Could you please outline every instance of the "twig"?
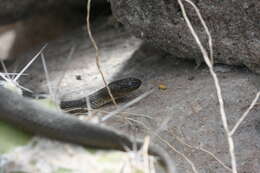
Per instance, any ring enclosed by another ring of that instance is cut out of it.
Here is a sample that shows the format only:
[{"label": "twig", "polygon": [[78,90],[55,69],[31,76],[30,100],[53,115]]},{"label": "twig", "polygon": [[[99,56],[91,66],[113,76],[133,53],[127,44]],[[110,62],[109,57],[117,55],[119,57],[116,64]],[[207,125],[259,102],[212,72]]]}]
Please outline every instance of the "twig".
[{"label": "twig", "polygon": [[185,159],[190,165],[194,173],[198,173],[198,172],[194,164],[186,155],[182,153],[178,150],[166,140],[162,138],[162,137],[157,134],[156,134],[148,127],[142,122],[141,122],[137,120],[131,119],[131,121],[138,122],[136,123],[140,124],[153,135],[157,137],[157,138],[168,146],[175,152]]},{"label": "twig", "polygon": [[88,0],[87,7],[87,19],[86,17],[87,24],[87,31],[90,39],[96,51],[96,64],[103,81],[105,85],[105,87],[106,87],[111,98],[114,105],[117,106],[117,104],[108,85],[104,75],[101,69],[100,62],[100,54],[99,49],[96,43],[96,42],[93,37],[91,32],[89,19],[90,17],[90,12],[91,0]]},{"label": "twig", "polygon": [[232,172],[232,169],[229,167],[219,159],[216,155],[209,151],[203,148],[198,146],[197,148],[197,146],[193,146],[189,144],[188,144],[181,139],[177,136],[175,135],[171,132],[170,132],[179,142],[188,147],[194,149],[202,151],[210,155],[211,156],[225,168],[231,172]]},{"label": "twig", "polygon": [[189,2],[192,5],[195,10],[195,11],[201,22],[202,26],[203,26],[206,33],[208,37],[208,42],[210,54],[210,59],[213,66],[214,62],[213,53],[212,38],[210,32],[201,14],[199,9],[198,8],[192,1],[188,0],[185,1]]},{"label": "twig", "polygon": [[232,169],[229,167],[224,163],[216,156],[211,152],[201,147],[199,147],[195,149],[198,149],[202,151],[203,151],[211,156],[225,168],[229,171],[232,172]]},{"label": "twig", "polygon": [[[129,112],[120,112],[121,114],[125,114],[130,115],[142,117],[150,119],[152,119],[154,118],[148,115],[142,114],[133,113]],[[67,110],[67,112],[72,111],[78,111],[83,109],[81,108],[73,108],[69,109],[66,109],[65,113]],[[94,111],[98,112],[109,113],[111,112],[107,111],[106,111],[98,109]],[[89,111],[88,107],[86,110],[84,107],[83,112],[85,111],[85,112]]]},{"label": "twig", "polygon": [[258,100],[260,95],[260,91],[259,90],[254,99],[248,108],[243,114],[239,120],[237,122],[233,128],[230,133],[230,136],[232,136],[243,121],[249,113],[251,110],[256,104]]},{"label": "twig", "polygon": [[160,136],[156,134],[155,134],[159,139],[167,145],[174,151],[178,154],[182,156],[190,165],[191,166],[194,173],[198,173],[198,172],[194,164],[186,155],[182,153],[178,150],[166,140],[164,139]]},{"label": "twig", "polygon": [[[234,149],[234,143],[232,137],[229,132],[230,132],[229,129],[227,121],[226,113],[225,112],[221,89],[218,78],[216,74],[213,69],[213,65],[211,63],[207,53],[194,29],[186,13],[185,9],[183,5],[182,0],[178,0],[182,13],[187,25],[202,53],[204,60],[206,63],[209,69],[210,73],[213,78],[217,93],[218,101],[219,101],[220,111],[222,122],[226,133],[229,146],[229,152],[231,157],[232,169],[233,173],[237,173],[237,167],[235,154]],[[185,1],[189,3],[191,2],[187,0],[186,0]]]}]

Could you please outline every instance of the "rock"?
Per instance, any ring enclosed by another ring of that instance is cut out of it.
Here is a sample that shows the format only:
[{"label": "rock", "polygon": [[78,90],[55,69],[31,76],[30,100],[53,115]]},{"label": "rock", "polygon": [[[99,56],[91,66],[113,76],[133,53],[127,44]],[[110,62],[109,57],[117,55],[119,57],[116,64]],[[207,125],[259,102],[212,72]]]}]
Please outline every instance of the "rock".
[{"label": "rock", "polygon": [[[212,35],[215,62],[236,65],[245,65],[255,72],[260,73],[260,25],[259,21],[260,15],[260,0],[232,1],[193,0],[198,7]],[[146,41],[150,42],[154,45],[161,48],[178,57],[192,59],[201,58],[201,53],[192,36],[185,22],[178,4],[177,1],[157,0],[144,1],[140,0],[110,0],[114,16],[122,23],[136,36]],[[207,42],[207,38],[202,26],[197,17],[195,11],[188,3],[184,3],[186,10],[191,21],[203,44],[206,46]]]}]

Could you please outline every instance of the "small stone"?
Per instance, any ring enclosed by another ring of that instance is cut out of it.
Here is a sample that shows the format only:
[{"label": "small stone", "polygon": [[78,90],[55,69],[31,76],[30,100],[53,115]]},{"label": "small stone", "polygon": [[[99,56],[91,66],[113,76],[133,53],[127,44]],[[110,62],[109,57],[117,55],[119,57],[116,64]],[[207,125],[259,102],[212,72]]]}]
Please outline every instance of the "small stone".
[{"label": "small stone", "polygon": [[82,80],[82,79],[81,75],[76,75],[76,80]]},{"label": "small stone", "polygon": [[163,84],[160,84],[159,87],[160,90],[166,90],[167,88],[167,86]]},{"label": "small stone", "polygon": [[195,79],[195,77],[194,76],[190,76],[189,75],[188,80],[190,80],[190,81]]}]

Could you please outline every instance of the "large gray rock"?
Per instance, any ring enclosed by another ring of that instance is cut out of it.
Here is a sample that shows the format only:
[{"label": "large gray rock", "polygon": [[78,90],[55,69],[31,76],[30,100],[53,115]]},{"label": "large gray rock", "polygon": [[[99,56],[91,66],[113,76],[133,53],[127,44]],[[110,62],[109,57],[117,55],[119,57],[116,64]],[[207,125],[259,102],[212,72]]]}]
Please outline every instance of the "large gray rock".
[{"label": "large gray rock", "polygon": [[[260,2],[259,0],[227,1],[196,0],[194,1],[201,11],[201,13],[208,26],[213,38],[215,62],[236,65],[245,65],[254,71],[260,73]],[[113,13],[118,19],[122,23],[136,36],[154,44],[155,45],[181,58],[201,58],[201,54],[191,34],[186,25],[177,1],[161,0],[110,0]],[[197,32],[202,40],[205,46],[207,42],[207,37],[194,11],[189,4],[184,3],[189,16]]]}]

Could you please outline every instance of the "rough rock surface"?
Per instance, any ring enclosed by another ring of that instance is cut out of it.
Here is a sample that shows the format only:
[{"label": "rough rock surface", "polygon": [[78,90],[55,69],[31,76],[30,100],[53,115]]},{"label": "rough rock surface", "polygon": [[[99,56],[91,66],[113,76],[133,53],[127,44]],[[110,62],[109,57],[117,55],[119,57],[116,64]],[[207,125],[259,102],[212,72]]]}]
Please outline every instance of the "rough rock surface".
[{"label": "rough rock surface", "polygon": [[[260,17],[260,0],[229,1],[193,0],[200,10],[202,15],[208,26],[213,38],[213,45],[215,62],[236,65],[245,65],[254,71],[260,73],[260,25],[259,21]],[[161,0],[151,0],[147,1],[139,0],[110,0],[113,13],[121,23],[131,30],[134,35],[155,45],[167,51],[176,56],[183,58],[192,58],[199,59],[201,58],[201,54],[191,34],[186,25],[177,1]],[[188,3],[184,3],[184,5],[193,25],[204,45],[207,43],[207,37],[196,15],[195,11]]]}]

